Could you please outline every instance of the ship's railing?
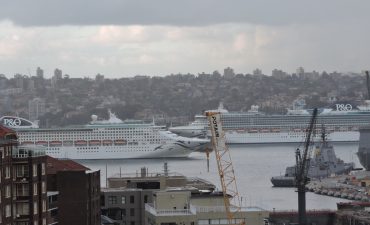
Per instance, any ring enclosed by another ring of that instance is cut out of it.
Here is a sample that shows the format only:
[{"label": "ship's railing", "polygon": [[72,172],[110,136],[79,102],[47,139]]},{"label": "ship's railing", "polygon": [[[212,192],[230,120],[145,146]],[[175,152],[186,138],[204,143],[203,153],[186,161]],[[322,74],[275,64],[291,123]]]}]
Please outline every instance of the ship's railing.
[{"label": "ship's railing", "polygon": [[155,216],[176,216],[191,215],[195,215],[196,213],[196,208],[193,206],[191,204],[189,209],[155,209],[153,203],[148,203],[146,204],[145,205],[145,210]]},{"label": "ship's railing", "polygon": [[42,146],[18,146],[12,149],[12,156],[15,158],[21,158],[34,157],[45,156],[46,154],[45,152],[46,148]]}]

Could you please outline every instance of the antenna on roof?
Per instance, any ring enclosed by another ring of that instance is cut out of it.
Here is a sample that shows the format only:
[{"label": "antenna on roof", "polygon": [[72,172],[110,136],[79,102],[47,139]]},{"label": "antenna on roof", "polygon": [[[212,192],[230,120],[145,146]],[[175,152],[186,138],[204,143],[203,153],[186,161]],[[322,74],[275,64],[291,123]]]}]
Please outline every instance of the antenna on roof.
[{"label": "antenna on roof", "polygon": [[169,173],[168,167],[168,163],[166,162],[164,162],[164,175],[167,177]]}]

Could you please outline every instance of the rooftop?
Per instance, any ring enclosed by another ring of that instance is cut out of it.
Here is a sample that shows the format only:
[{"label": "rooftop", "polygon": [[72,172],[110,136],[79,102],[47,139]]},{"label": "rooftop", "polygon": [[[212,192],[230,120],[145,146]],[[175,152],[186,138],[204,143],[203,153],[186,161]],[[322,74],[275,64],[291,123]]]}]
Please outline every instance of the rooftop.
[{"label": "rooftop", "polygon": [[47,157],[47,173],[50,174],[55,174],[59,171],[85,171],[90,170],[90,169],[72,160],[66,159],[58,159],[48,156]]}]

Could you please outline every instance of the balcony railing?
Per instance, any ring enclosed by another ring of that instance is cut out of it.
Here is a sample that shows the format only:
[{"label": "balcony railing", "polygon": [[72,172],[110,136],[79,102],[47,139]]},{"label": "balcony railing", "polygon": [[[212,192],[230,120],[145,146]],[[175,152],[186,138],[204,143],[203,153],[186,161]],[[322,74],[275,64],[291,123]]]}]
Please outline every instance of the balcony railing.
[{"label": "balcony railing", "polygon": [[42,146],[18,146],[12,149],[12,157],[15,158],[20,158],[35,157],[44,156],[46,155],[45,150],[46,152],[46,148]]},{"label": "balcony railing", "polygon": [[[224,206],[196,206],[196,212],[204,213],[215,212],[226,212]],[[256,211],[263,211],[263,209],[258,207],[241,207],[240,210],[241,212]],[[233,212],[237,211],[237,208],[232,206],[231,205],[230,210]]]},{"label": "balcony railing", "polygon": [[195,215],[196,213],[195,207],[191,205],[189,209],[155,209],[152,203],[148,203],[150,204],[145,204],[145,207],[146,211],[147,211],[153,215],[158,216],[176,216],[191,215]]}]

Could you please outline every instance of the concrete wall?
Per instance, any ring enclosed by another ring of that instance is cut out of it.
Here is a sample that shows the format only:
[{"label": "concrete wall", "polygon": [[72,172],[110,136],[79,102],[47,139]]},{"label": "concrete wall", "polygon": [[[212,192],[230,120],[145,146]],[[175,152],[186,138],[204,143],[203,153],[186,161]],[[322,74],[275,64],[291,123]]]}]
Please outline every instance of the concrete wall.
[{"label": "concrete wall", "polygon": [[156,193],[156,197],[154,202],[154,206],[157,210],[176,209],[185,209],[189,208],[189,206],[190,192],[186,191],[178,191],[180,192],[175,191],[172,191],[168,192],[158,192]]}]

